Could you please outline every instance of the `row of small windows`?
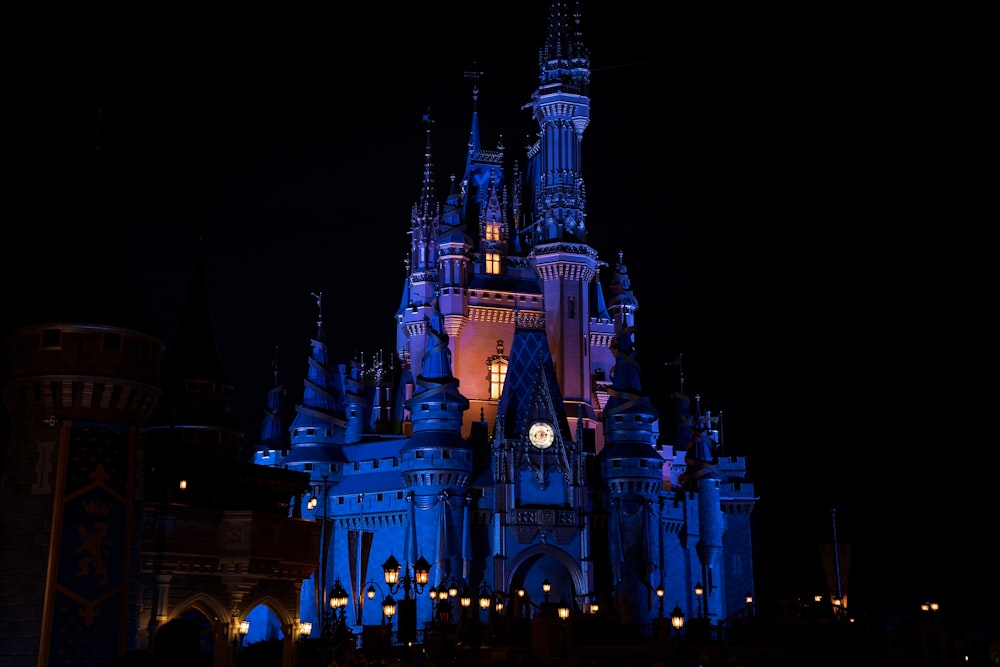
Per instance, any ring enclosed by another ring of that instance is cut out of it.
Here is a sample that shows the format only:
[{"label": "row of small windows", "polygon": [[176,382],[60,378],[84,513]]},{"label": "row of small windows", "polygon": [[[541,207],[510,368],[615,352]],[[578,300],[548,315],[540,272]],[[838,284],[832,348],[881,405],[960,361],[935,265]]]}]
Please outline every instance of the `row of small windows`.
[{"label": "row of small windows", "polygon": [[[373,470],[381,468],[381,460],[377,459],[371,459],[369,461]],[[360,471],[363,463],[363,461],[355,461],[352,468],[356,471]],[[314,467],[312,463],[304,463],[302,468],[306,471],[312,471]],[[399,461],[398,457],[393,457],[391,460],[391,467],[399,467]],[[338,464],[329,464],[329,472],[337,472],[339,468]]]},{"label": "row of small windows", "polygon": [[[638,467],[643,468],[649,467],[647,460],[643,459],[638,459]],[[612,459],[612,467],[616,468],[620,468],[623,462],[619,459]]]},{"label": "row of small windows", "polygon": [[[383,502],[385,499],[385,494],[380,492],[375,494],[375,502]],[[338,496],[337,499],[337,505],[344,505],[348,496]],[[403,491],[396,491],[394,495],[395,500],[403,500],[404,496]]]},{"label": "row of small windows", "polygon": [[[492,298],[502,300],[514,300],[514,296],[509,294],[505,296],[505,295],[498,293],[492,294],[484,291],[480,296],[484,299]],[[532,303],[539,303],[539,296],[533,296],[529,298]],[[517,298],[522,302],[530,300],[525,295],[521,295]],[[475,291],[470,291],[470,297],[476,297],[478,293]]]},{"label": "row of small windows", "polygon": [[[55,350],[63,348],[64,344],[63,336],[64,332],[60,329],[46,329],[41,332],[40,348],[44,349]],[[101,338],[101,349],[111,351],[121,351],[125,349],[124,340],[121,334],[117,332],[103,332]],[[130,346],[132,349],[136,349],[137,342],[133,342]],[[147,346],[151,351],[151,346]]]},{"label": "row of small windows", "polygon": [[[452,459],[452,451],[448,449],[442,449],[441,454],[443,459]],[[425,459],[425,451],[421,450],[416,450],[414,453],[414,457],[417,459]],[[471,459],[471,452],[466,451],[464,457],[467,461]]]},{"label": "row of small windows", "polygon": [[642,415],[631,415],[631,418],[627,420],[625,415],[615,415],[613,419],[614,423],[625,423],[626,421],[630,421],[638,423],[642,423],[644,422],[652,424],[653,420],[651,417]]}]

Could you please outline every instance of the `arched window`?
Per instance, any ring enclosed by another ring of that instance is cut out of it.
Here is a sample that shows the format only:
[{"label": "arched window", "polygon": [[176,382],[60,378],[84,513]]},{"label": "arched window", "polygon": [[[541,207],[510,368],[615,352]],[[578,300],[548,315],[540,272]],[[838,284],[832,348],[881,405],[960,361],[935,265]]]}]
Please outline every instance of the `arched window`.
[{"label": "arched window", "polygon": [[508,366],[508,359],[504,353],[504,344],[502,339],[497,339],[497,354],[490,356],[487,360],[488,371],[487,378],[489,385],[489,400],[499,400],[502,393]]}]

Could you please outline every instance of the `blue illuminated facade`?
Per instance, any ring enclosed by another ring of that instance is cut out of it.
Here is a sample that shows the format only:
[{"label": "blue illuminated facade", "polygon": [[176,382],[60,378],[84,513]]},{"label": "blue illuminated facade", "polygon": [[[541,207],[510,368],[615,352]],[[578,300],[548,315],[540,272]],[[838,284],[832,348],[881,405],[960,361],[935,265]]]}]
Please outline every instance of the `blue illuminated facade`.
[{"label": "blue illuminated facade", "polygon": [[[477,111],[473,112],[465,174],[441,200],[434,178],[430,122],[427,131],[423,178],[408,226],[399,226],[412,242],[398,312],[394,360],[369,368],[328,358],[322,294],[316,294],[318,326],[306,364],[305,384],[291,424],[283,424],[275,390],[256,446],[255,463],[309,473],[312,493],[294,499],[293,513],[321,524],[319,568],[301,587],[300,620],[322,625],[331,587],[338,581],[350,595],[345,620],[355,630],[383,622],[381,601],[390,591],[398,601],[406,597],[404,589],[387,590],[382,563],[397,560],[403,577],[421,557],[430,565],[429,582],[394,619],[402,638],[436,617],[430,589],[449,582],[473,594],[471,613],[487,618],[475,600],[485,590],[532,615],[545,611],[545,602],[565,602],[580,613],[615,610],[621,622],[645,629],[677,605],[690,617],[719,622],[742,610],[754,588],[750,516],[756,500],[743,458],[722,455],[715,417],[679,391],[668,406],[651,405],[633,344],[638,305],[622,252],[609,265],[590,244],[581,156],[590,115],[590,58],[575,16],[560,2],[552,2],[548,35],[540,53],[538,85],[527,106],[538,125],[538,141],[529,148],[524,173],[507,168],[503,148],[483,149]],[[550,427],[552,436],[533,441],[528,433]]]}]

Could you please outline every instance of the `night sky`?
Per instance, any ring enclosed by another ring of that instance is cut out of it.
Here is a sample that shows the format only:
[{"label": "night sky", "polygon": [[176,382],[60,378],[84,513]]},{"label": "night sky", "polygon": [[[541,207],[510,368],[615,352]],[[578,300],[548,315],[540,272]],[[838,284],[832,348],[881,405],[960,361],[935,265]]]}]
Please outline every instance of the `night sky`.
[{"label": "night sky", "polygon": [[[582,30],[592,56],[591,121],[582,146],[590,242],[610,264],[621,250],[638,300],[638,347],[646,391],[659,398],[678,388],[678,373],[663,364],[683,353],[685,391],[722,418],[725,451],[746,456],[757,492],[758,598],[809,597],[823,585],[818,543],[832,540],[831,509],[836,506],[838,539],[852,546],[850,601],[871,610],[909,609],[929,596],[962,609],[1000,587],[995,569],[976,567],[998,561],[996,502],[981,488],[988,475],[966,448],[977,434],[941,355],[968,356],[947,336],[949,277],[940,275],[951,242],[922,238],[922,227],[939,224],[945,195],[919,179],[939,140],[926,130],[932,115],[913,88],[915,73],[935,59],[888,16],[796,8],[766,13],[625,9],[618,3],[585,3]],[[276,345],[281,379],[298,398],[317,316],[310,292],[323,290],[331,357],[338,362],[391,350],[404,273],[410,210],[419,193],[425,139],[422,115],[430,113],[436,181],[443,198],[450,176],[463,174],[476,70],[483,147],[493,148],[502,134],[508,160],[525,164],[523,147],[537,126],[522,109],[537,83],[538,50],[545,36],[547,2],[518,11],[506,5],[456,10],[372,3],[343,18],[323,14],[210,15],[71,21],[60,27],[25,23],[33,44],[8,63],[8,210],[0,273],[5,304],[16,309],[60,245],[75,156],[88,142],[93,101],[104,100],[116,170],[117,215],[136,288],[169,343],[191,278],[197,230],[202,229],[220,354],[235,387],[234,411],[251,437],[259,427]]]}]

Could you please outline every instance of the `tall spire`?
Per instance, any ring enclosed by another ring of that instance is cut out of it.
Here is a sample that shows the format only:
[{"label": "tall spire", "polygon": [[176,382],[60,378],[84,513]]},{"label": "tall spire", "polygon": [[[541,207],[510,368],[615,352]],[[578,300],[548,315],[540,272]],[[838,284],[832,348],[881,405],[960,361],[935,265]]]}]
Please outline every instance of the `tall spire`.
[{"label": "tall spire", "polygon": [[416,286],[433,279],[436,273],[437,259],[436,251],[439,232],[439,215],[440,211],[435,191],[434,169],[431,147],[431,132],[432,120],[429,110],[422,118],[426,125],[424,162],[420,195],[412,210],[410,231],[411,239],[411,246],[409,267],[411,282],[412,296],[416,305],[425,305],[433,296],[433,292],[428,293],[425,286],[423,290]]},{"label": "tall spire", "polygon": [[540,63],[540,84],[546,84],[556,82],[585,86],[589,80],[590,53],[582,42],[581,13],[578,1],[574,3],[574,9],[571,17],[565,1],[553,0],[550,6],[548,34],[541,52]]},{"label": "tall spire", "polygon": [[72,150],[73,160],[78,168],[69,219],[60,222],[64,232],[62,246],[51,271],[11,321],[13,325],[64,322],[121,327],[148,334],[157,334],[131,283],[125,260],[125,251],[120,242],[113,198],[111,153],[108,138],[113,136],[114,112],[109,112],[100,96],[93,108],[86,139],[80,138],[82,151]]},{"label": "tall spire", "polygon": [[567,240],[586,243],[585,206],[586,195],[581,165],[581,145],[583,134],[589,123],[590,107],[588,88],[590,73],[590,52],[583,46],[579,28],[581,14],[577,8],[570,18],[565,2],[553,1],[551,5],[548,34],[540,55],[540,83],[526,107],[530,108],[534,119],[539,123],[539,142],[528,151],[531,162],[529,170],[533,197],[538,209],[532,223],[530,237],[533,246],[545,242]]},{"label": "tall spire", "polygon": [[[305,380],[302,402],[296,406],[296,416],[290,428],[292,432],[298,434],[311,427],[322,427],[327,429],[334,426],[344,426],[344,421],[337,416],[341,400],[335,385],[334,375],[329,366],[328,353],[323,326],[322,303],[323,292],[310,293],[315,298],[318,311],[316,338],[311,341],[312,353],[309,359],[307,375]],[[293,435],[293,445],[296,439]]]},{"label": "tall spire", "polygon": [[281,411],[282,398],[284,394],[284,388],[279,382],[278,347],[275,346],[272,362],[272,369],[273,379],[272,386],[268,393],[265,411],[259,435],[258,449],[268,454],[270,450],[282,450],[286,449],[284,442],[284,434]]}]

